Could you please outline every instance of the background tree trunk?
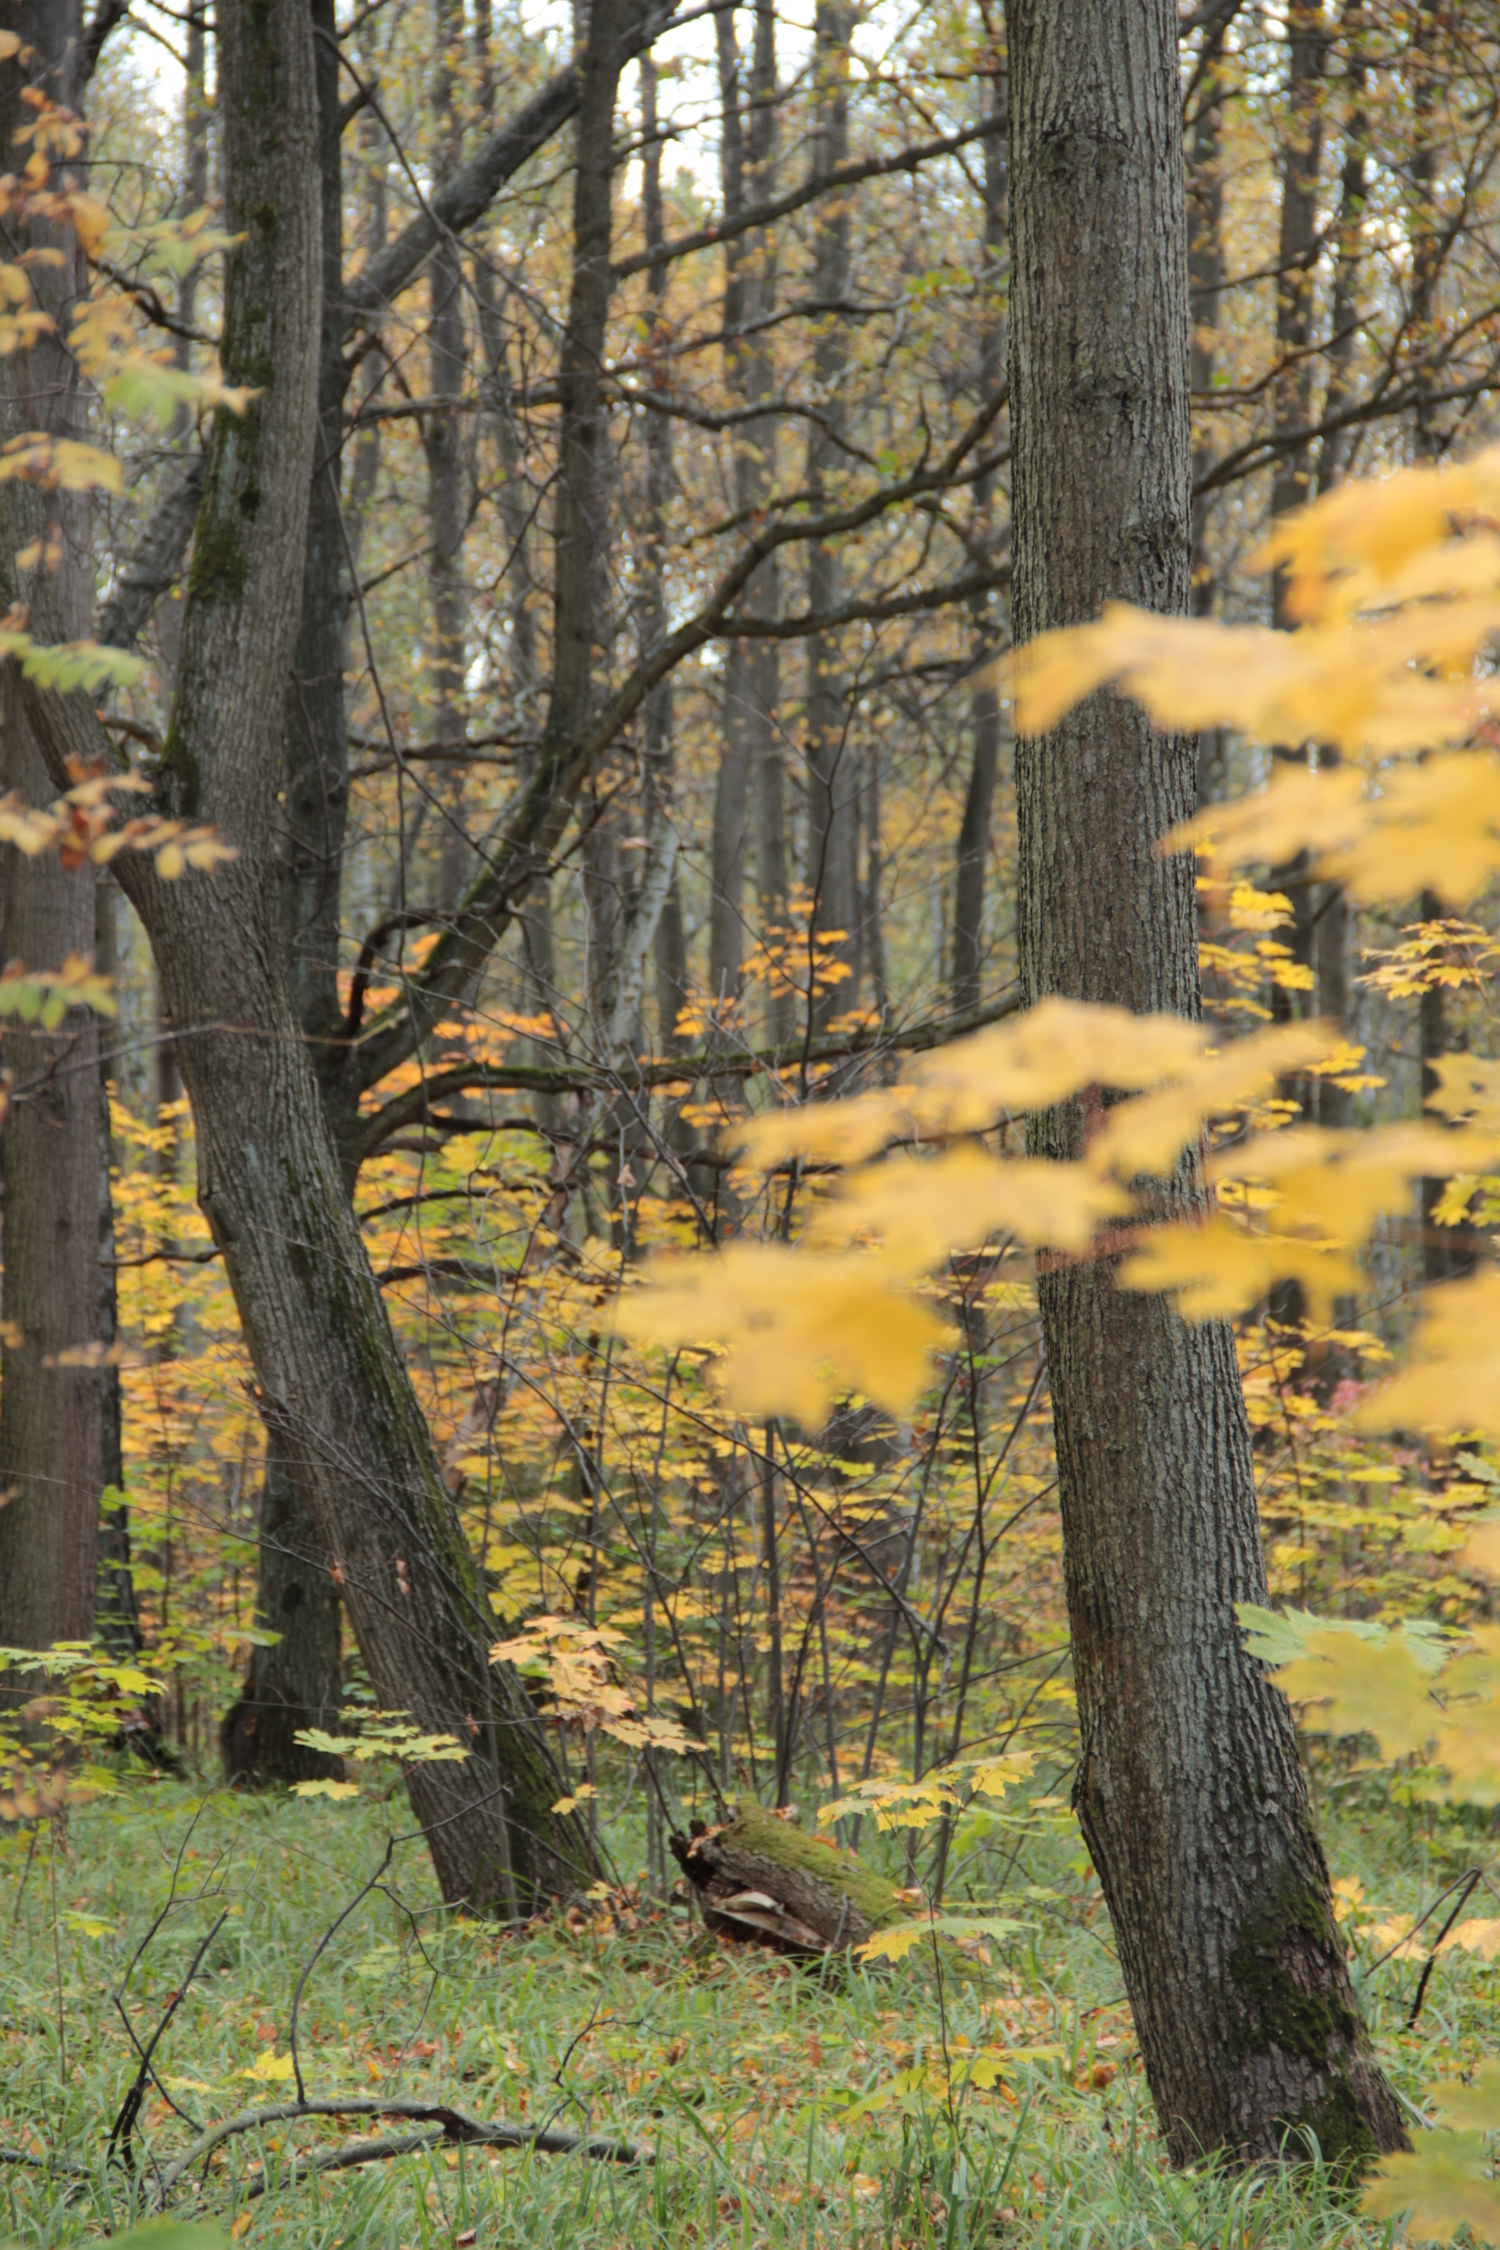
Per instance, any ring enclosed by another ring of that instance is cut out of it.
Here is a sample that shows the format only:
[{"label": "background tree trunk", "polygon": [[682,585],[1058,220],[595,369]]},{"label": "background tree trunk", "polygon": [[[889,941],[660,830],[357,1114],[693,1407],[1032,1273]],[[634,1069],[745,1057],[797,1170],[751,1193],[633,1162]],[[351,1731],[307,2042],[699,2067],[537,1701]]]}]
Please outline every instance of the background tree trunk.
[{"label": "background tree trunk", "polygon": [[259,1531],[256,1627],[281,1636],[273,1646],[255,1648],[245,1689],[222,1723],[220,1742],[227,1778],[290,1783],[310,1779],[343,1777],[343,1759],[298,1744],[296,1734],[311,1727],[338,1732],[341,1706],[340,1601],[326,1549],[302,1501],[287,1463],[274,1445],[268,1444]]},{"label": "background tree trunk", "polygon": [[[1106,1895],[1151,2090],[1175,2162],[1221,2147],[1247,2158],[1276,2157],[1288,2132],[1310,2127],[1331,2164],[1404,2144],[1398,2109],[1373,2062],[1350,1984],[1285,1700],[1244,1651],[1233,1605],[1266,1598],[1248,1431],[1230,1330],[1185,1325],[1167,1299],[1117,1291],[1112,1260],[1101,1255],[1045,1274],[1039,1292],[1054,1411],[1082,1755],[1073,1798]],[[1014,437],[1015,640],[1094,616],[1107,598],[1181,614],[1190,593],[1190,442],[1183,156],[1175,10],[1160,0],[1016,0],[1009,11],[1012,118],[1012,406]],[[1157,856],[1156,839],[1195,805],[1195,745],[1154,731],[1132,703],[1101,693],[1018,752],[1021,961],[1027,1001],[1052,993],[1196,1017],[1199,1005],[1192,860]],[[1032,1146],[1060,1157],[1082,1152],[1083,1106],[1076,1102],[1035,1121]],[[1201,1208],[1201,1189],[1188,1166],[1159,1196],[1163,1211]]]},{"label": "background tree trunk", "polygon": [[[52,1030],[18,1024],[6,1028],[5,1061],[13,1081],[4,1144],[4,1343],[0,1345],[0,1608],[0,1643],[31,1648],[94,1636],[107,1375],[87,1358],[100,1345],[100,1189],[107,1157],[102,1111],[99,1018],[79,1008]],[[69,225],[32,218],[25,226],[33,291],[56,329],[14,358],[14,418],[4,434],[36,430],[60,440],[88,440],[87,418],[76,363],[64,342],[84,276],[82,253]],[[0,957],[42,972],[96,951],[95,869],[68,869],[50,852],[31,859],[12,846],[5,848]],[[12,137],[30,115],[21,98],[32,86],[71,109],[80,101],[76,73],[82,26],[75,0],[30,0],[19,15],[22,55],[0,66],[0,137],[7,166],[22,165]],[[49,575],[66,636],[87,637],[92,621],[90,510],[86,494],[47,493],[36,528],[50,552]],[[7,667],[3,693],[3,781],[30,804],[47,804],[56,792],[35,743],[13,667]],[[9,537],[15,503],[0,512],[0,536]]]},{"label": "background tree trunk", "polygon": [[[560,1782],[533,1707],[513,1669],[487,1664],[495,1622],[379,1296],[288,991],[274,850],[284,694],[296,639],[310,480],[316,454],[322,255],[312,23],[298,0],[272,0],[264,9],[229,8],[219,22],[227,228],[244,239],[229,258],[222,358],[227,380],[258,388],[242,419],[220,410],[211,437],[160,795],[176,813],[211,820],[242,852],[212,883],[162,883],[151,864],[127,854],[123,880],[150,934],[197,1124],[200,1203],[226,1264],[270,1436],[285,1458],[331,1561],[380,1704],[473,1746],[465,1762],[412,1768],[407,1785],[446,1899],[506,1911],[591,1877],[596,1862],[580,1824],[551,1810]],[[99,753],[104,740],[88,701],[25,684],[22,690],[55,778],[71,752]],[[45,579],[30,584],[38,628],[50,627]]]},{"label": "background tree trunk", "polygon": [[[850,714],[838,635],[814,630],[807,638],[805,719],[807,770],[806,888],[811,897],[813,932],[841,934],[819,950],[827,963],[853,967],[857,902],[858,761],[848,744]],[[815,11],[813,66],[818,92],[813,164],[824,175],[847,159],[849,142],[849,44],[854,22],[848,0],[819,0]],[[806,482],[814,515],[829,502],[829,477],[842,463],[836,439],[842,419],[840,386],[847,355],[846,330],[829,317],[814,346],[815,380],[823,428],[809,443]],[[821,304],[839,305],[849,293],[850,213],[847,197],[837,197],[820,213],[814,258],[813,295]],[[815,540],[807,551],[807,608],[815,616],[837,607],[843,579],[838,544]],[[808,1005],[813,1023],[820,1028],[857,1004],[853,976],[814,988]]]},{"label": "background tree trunk", "polygon": [[[978,1008],[981,1002],[984,949],[984,921],[992,807],[998,768],[1001,726],[998,694],[987,659],[996,643],[991,597],[980,595],[972,604],[974,660],[982,666],[971,693],[970,716],[972,735],[971,768],[959,838],[955,881],[951,1004],[955,1014]],[[1003,78],[996,74],[991,114],[994,130],[983,142],[985,231],[985,266],[979,352],[979,394],[987,398],[998,387],[1004,366],[1005,345],[1000,292],[1000,265],[1005,239],[1006,157]],[[982,476],[975,489],[975,539],[984,544],[993,535],[994,471]]]}]

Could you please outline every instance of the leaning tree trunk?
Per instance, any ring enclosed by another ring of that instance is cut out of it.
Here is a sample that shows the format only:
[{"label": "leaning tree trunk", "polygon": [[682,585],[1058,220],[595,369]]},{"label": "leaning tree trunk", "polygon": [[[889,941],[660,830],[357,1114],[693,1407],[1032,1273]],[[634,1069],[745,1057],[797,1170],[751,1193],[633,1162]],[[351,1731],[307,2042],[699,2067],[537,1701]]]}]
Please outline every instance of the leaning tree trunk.
[{"label": "leaning tree trunk", "polygon": [[[1246,1419],[1230,1330],[1185,1325],[1167,1299],[1116,1290],[1112,1260],[1102,1255],[1045,1273],[1039,1292],[1053,1398],[1082,1749],[1074,1800],[1107,1900],[1150,2086],[1174,2161],[1222,2146],[1242,2157],[1273,2157],[1310,2127],[1331,2164],[1404,2144],[1399,2111],[1374,2063],[1348,1977],[1286,1701],[1244,1650],[1233,1605],[1267,1598]],[[1189,604],[1190,494],[1184,186],[1176,17],[1167,0],[1012,0],[1012,408],[1014,438],[1015,640],[1093,616],[1112,597],[1177,615]],[[1155,732],[1135,706],[1100,694],[1018,753],[1021,960],[1026,991],[1197,1016],[1193,861],[1157,856],[1157,838],[1195,806],[1194,743]],[[1037,1151],[1073,1159],[1083,1147],[1081,1102],[1036,1120]],[[1156,1196],[1162,1212],[1201,1209],[1199,1183],[1188,1166]]]},{"label": "leaning tree trunk", "polygon": [[[324,1545],[380,1703],[472,1746],[465,1762],[414,1767],[408,1785],[446,1899],[476,1908],[513,1907],[593,1876],[593,1857],[579,1822],[551,1811],[560,1786],[540,1725],[517,1674],[486,1661],[496,1627],[383,1306],[349,1198],[285,977],[276,848],[282,697],[296,641],[317,409],[321,277],[313,39],[309,11],[296,0],[235,0],[218,15],[228,229],[243,238],[228,260],[222,361],[227,381],[255,389],[243,417],[215,416],[160,788],[163,805],[183,817],[212,821],[242,855],[207,881],[162,882],[140,856],[121,855],[121,878],[149,931],[198,1129],[199,1200],[226,1264],[271,1440],[284,1455]],[[55,778],[70,752],[98,755],[105,740],[86,698],[51,694],[25,683],[27,707]],[[49,619],[46,580],[30,581],[34,626]]]}]

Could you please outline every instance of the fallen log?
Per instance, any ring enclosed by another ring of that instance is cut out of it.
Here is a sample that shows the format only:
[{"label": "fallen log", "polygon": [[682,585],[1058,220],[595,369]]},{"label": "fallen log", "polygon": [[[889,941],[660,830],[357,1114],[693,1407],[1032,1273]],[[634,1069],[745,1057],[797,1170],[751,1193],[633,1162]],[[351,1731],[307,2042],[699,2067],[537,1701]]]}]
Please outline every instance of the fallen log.
[{"label": "fallen log", "polygon": [[726,1823],[709,1829],[696,1822],[691,1836],[673,1835],[670,1840],[674,1856],[699,1897],[709,1931],[763,1943],[782,1953],[806,1958],[862,1945],[883,1924],[908,1917],[911,1904],[846,1850],[800,1830],[792,1821],[744,1798]]}]

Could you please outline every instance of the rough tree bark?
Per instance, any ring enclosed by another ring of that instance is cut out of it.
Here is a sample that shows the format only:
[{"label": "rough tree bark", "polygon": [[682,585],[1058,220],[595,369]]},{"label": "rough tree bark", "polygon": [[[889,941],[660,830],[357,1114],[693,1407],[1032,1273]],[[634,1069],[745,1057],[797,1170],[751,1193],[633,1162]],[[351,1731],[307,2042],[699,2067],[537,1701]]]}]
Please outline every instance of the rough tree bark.
[{"label": "rough tree bark", "polygon": [[[672,423],[666,415],[647,416],[641,612],[641,638],[648,648],[666,637],[667,625],[665,566],[666,516],[674,481]],[[675,864],[656,931],[655,952],[658,1046],[663,1053],[681,1044],[676,1027],[689,990],[686,936],[679,872]],[[675,777],[674,700],[672,682],[664,679],[646,701],[643,728],[650,825],[671,817]],[[656,65],[648,52],[640,61],[644,236],[647,250],[660,252],[665,240],[661,169],[662,143],[658,122]],[[648,269],[654,347],[666,340],[665,300],[668,275],[664,261]]]},{"label": "rough tree bark", "polygon": [[[284,704],[284,837],[279,871],[285,970],[293,1009],[317,1059],[338,1027],[341,877],[349,794],[343,658],[348,591],[339,491],[342,405],[348,378],[343,362],[340,305],[343,193],[338,61],[333,0],[313,0],[322,291],[318,376],[318,430],[311,475],[298,638]],[[314,1727],[337,1732],[341,1689],[341,1622],[337,1588],[329,1574],[329,1556],[284,1457],[268,1441],[258,1534],[257,1624],[280,1638],[253,1649],[241,1694],[221,1723],[220,1746],[230,1779],[286,1784],[341,1775],[341,1762],[296,1744],[296,1733]],[[341,1088],[326,1068],[318,1075],[325,1106],[337,1104]]]},{"label": "rough tree bark", "polygon": [[[1104,1256],[1046,1272],[1039,1291],[1054,1410],[1082,1750],[1074,1800],[1105,1893],[1151,2090],[1172,2157],[1181,2164],[1219,2146],[1244,2159],[1302,2154],[1307,2127],[1334,2165],[1404,2144],[1400,2113],[1373,2060],[1349,1979],[1286,1702],[1244,1650],[1233,1605],[1266,1598],[1248,1433],[1232,1338],[1224,1325],[1186,1326],[1167,1299],[1120,1292]],[[1181,614],[1190,595],[1190,449],[1183,153],[1175,12],[1167,0],[1013,0],[1010,8],[1015,640],[1093,616],[1108,598]],[[1050,993],[1197,1016],[1193,861],[1157,856],[1156,838],[1195,806],[1194,743],[1155,732],[1133,705],[1103,693],[1018,751],[1021,963],[1028,1001]],[[1062,1157],[1082,1152],[1084,1106],[1077,1101],[1034,1122],[1032,1147]],[[1157,1196],[1162,1211],[1200,1209],[1201,1188],[1189,1166]]]},{"label": "rough tree bark", "polygon": [[[970,773],[958,843],[954,903],[951,1004],[956,1014],[978,1008],[982,995],[985,899],[993,799],[997,775],[1001,732],[999,699],[991,668],[984,661],[996,644],[992,598],[981,594],[972,603],[974,661],[982,665],[971,693],[972,755]],[[1000,266],[1005,240],[1005,168],[1004,78],[998,72],[993,80],[992,133],[983,141],[985,262],[978,358],[979,396],[991,396],[999,384],[1006,354],[1000,292]],[[986,546],[993,535],[995,474],[988,470],[975,488],[975,538]]]},{"label": "rough tree bark", "polygon": [[[740,712],[743,692],[737,655],[732,650],[725,668],[722,734],[716,776],[711,835],[709,923],[709,994],[715,1006],[731,1006],[738,997],[745,949],[744,887],[750,811],[749,744]],[[745,201],[745,146],[739,81],[741,66],[732,10],[722,10],[715,18],[720,110],[720,181],[725,225],[737,226]],[[726,246],[723,327],[726,338],[733,337],[745,322],[745,289],[742,243],[737,237]],[[733,379],[737,357],[733,344],[725,344],[726,375]]]},{"label": "rough tree bark", "polygon": [[[849,750],[846,687],[837,633],[815,630],[806,642],[807,889],[813,900],[813,929],[841,935],[822,948],[825,960],[852,968],[855,948],[858,779],[857,761]],[[813,68],[818,92],[813,171],[826,174],[847,160],[849,132],[849,47],[854,22],[849,0],[818,0],[814,22]],[[814,369],[824,428],[810,441],[805,481],[815,513],[821,512],[829,478],[841,460],[836,440],[842,417],[839,393],[848,348],[843,324],[828,318],[814,346]],[[839,304],[848,294],[850,267],[850,202],[842,195],[821,206],[814,252],[813,296],[822,303]],[[808,547],[807,608],[813,614],[835,610],[841,595],[842,571],[839,544],[817,540]],[[852,978],[815,987],[809,998],[810,1019],[820,1028],[854,1006],[857,995]]]},{"label": "rough tree bark", "polygon": [[[17,1024],[5,1033],[5,1061],[13,1081],[4,1147],[4,1308],[7,1340],[0,1351],[0,1643],[41,1649],[61,1639],[92,1639],[96,1610],[107,1376],[86,1357],[100,1336],[100,1185],[105,1163],[98,1017],[77,1008],[52,1031]],[[86,415],[76,363],[63,342],[84,276],[82,252],[67,224],[32,218],[25,229],[33,291],[56,329],[16,355],[4,437],[35,429],[62,440],[86,438]],[[52,853],[30,859],[11,846],[5,850],[2,957],[41,972],[95,951],[95,874],[89,865],[68,871]],[[20,13],[21,55],[0,65],[0,150],[20,168],[11,136],[30,115],[22,96],[35,87],[66,107],[76,107],[82,23],[76,0],[32,0]],[[87,495],[58,492],[37,508],[37,530],[55,553],[52,581],[67,635],[86,638],[91,623],[92,576]],[[54,795],[12,670],[3,687],[3,783],[32,804],[47,803]],[[9,540],[15,503],[0,513],[0,535]]]},{"label": "rough tree bark", "polygon": [[[350,1203],[285,977],[274,838],[282,752],[281,702],[295,647],[317,422],[322,264],[313,27],[300,0],[239,0],[219,11],[219,104],[224,134],[227,228],[244,239],[228,261],[222,360],[227,378],[257,390],[242,419],[220,411],[212,429],[160,795],[166,808],[213,822],[242,854],[209,883],[161,883],[149,863],[132,858],[122,878],[151,938],[197,1124],[200,1202],[225,1260],[267,1423],[324,1542],[380,1703],[473,1745],[465,1762],[415,1767],[408,1788],[446,1898],[509,1911],[593,1875],[593,1858],[579,1822],[551,1811],[559,1781],[535,1712],[514,1670],[486,1662],[495,1624],[388,1322]],[[26,686],[22,690],[54,775],[72,749],[98,750],[103,738],[87,700]],[[29,590],[44,617],[47,587],[37,578]]]},{"label": "rough tree bark", "polygon": [[[421,435],[428,473],[429,579],[432,606],[430,667],[433,739],[440,743],[459,743],[467,732],[464,709],[468,607],[462,565],[465,524],[464,466],[459,414],[435,410],[424,418]],[[442,239],[429,265],[428,367],[430,395],[455,400],[463,393],[467,371],[463,263],[455,237]],[[445,174],[456,168],[462,135],[455,108],[454,66],[461,52],[463,16],[448,0],[438,0],[433,14],[436,43],[434,94],[438,165]],[[436,793],[442,824],[438,855],[437,905],[450,908],[460,897],[472,858],[464,827],[464,768],[456,764],[443,771]]]}]

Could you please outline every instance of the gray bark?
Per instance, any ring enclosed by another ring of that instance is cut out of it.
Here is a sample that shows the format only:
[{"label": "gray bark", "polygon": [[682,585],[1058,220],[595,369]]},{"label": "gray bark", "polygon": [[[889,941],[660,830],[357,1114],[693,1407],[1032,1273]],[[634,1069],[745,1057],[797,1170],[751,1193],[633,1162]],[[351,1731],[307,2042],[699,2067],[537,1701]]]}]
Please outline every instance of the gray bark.
[{"label": "gray bark", "polygon": [[[1222,149],[1222,60],[1227,24],[1222,17],[1205,29],[1197,110],[1194,117],[1189,166],[1189,229],[1188,266],[1191,322],[1190,383],[1194,397],[1211,391],[1217,359],[1224,276]],[[1192,519],[1193,610],[1196,615],[1212,615],[1218,590],[1207,547],[1214,495],[1195,496]],[[1197,776],[1197,800],[1200,807],[1222,800],[1229,792],[1227,765],[1228,730],[1210,726],[1200,735]],[[1194,485],[1211,464],[1211,447],[1206,437],[1193,450]]]},{"label": "gray bark", "polygon": [[[1332,2165],[1404,2144],[1399,2113],[1373,2062],[1344,1961],[1287,1703],[1243,1649],[1233,1605],[1266,1598],[1248,1432],[1231,1333],[1222,1324],[1188,1327],[1167,1299],[1119,1292],[1103,1255],[1042,1275],[1040,1301],[1053,1404],[1082,1753],[1073,1798],[1106,1896],[1151,2092],[1175,2162],[1221,2147],[1242,2158],[1275,2158],[1286,2135],[1310,2126]],[[1181,615],[1190,593],[1190,449],[1185,220],[1176,12],[1160,0],[1011,0],[1014,638],[1092,617],[1109,598]],[[1027,1000],[1051,993],[1195,1017],[1199,1007],[1192,857],[1159,857],[1156,839],[1195,805],[1194,743],[1155,732],[1137,707],[1105,692],[1017,751],[1021,965]],[[1078,1100],[1033,1122],[1032,1148],[1066,1158],[1082,1152],[1083,1110]],[[1163,1214],[1201,1209],[1201,1188],[1189,1166],[1152,1196]]]},{"label": "gray bark", "polygon": [[[1286,140],[1282,155],[1275,336],[1278,370],[1273,389],[1273,431],[1287,441],[1310,423],[1314,369],[1312,342],[1315,269],[1319,246],[1318,202],[1322,147],[1321,85],[1328,36],[1320,0],[1293,0],[1287,24]],[[1305,852],[1270,872],[1271,889],[1286,891],[1293,908],[1287,941],[1294,963],[1311,967],[1313,951],[1312,887],[1308,879],[1309,857]],[[1309,444],[1284,443],[1272,477],[1271,512],[1275,519],[1307,503],[1313,466]],[[1286,629],[1295,623],[1288,609],[1289,578],[1282,568],[1272,578],[1272,623]],[[1301,1320],[1303,1294],[1294,1284],[1273,1293],[1273,1309],[1289,1327]],[[1278,983],[1270,989],[1272,1019],[1287,1020],[1299,1010],[1295,993]],[[1277,745],[1272,754],[1281,763],[1306,763],[1306,744]]]},{"label": "gray bark", "polygon": [[[0,1623],[0,1643],[39,1649],[61,1639],[92,1639],[95,1625],[107,1378],[86,1356],[100,1342],[100,1186],[106,1163],[98,1017],[78,1008],[53,1031],[18,1023],[5,1029],[5,1060],[13,1082],[4,1141],[4,1314],[15,1341],[0,1345]],[[86,277],[81,250],[67,224],[31,216],[23,229],[34,295],[56,328],[15,357],[4,435],[38,429],[60,440],[86,438],[87,415],[75,362],[62,342]],[[6,847],[0,957],[42,972],[96,951],[94,868],[67,869],[51,852],[32,858]],[[14,132],[29,118],[21,96],[33,85],[70,108],[76,104],[81,21],[75,0],[30,0],[19,15],[22,55],[0,67],[0,138],[9,162]],[[92,564],[86,495],[29,493],[36,529],[59,556],[48,576],[67,634],[86,637],[92,619]],[[3,781],[27,802],[46,804],[54,794],[27,716],[14,667],[8,667],[3,687]],[[0,533],[14,553],[23,495],[7,484]]]},{"label": "gray bark", "polygon": [[[971,693],[970,716],[972,735],[971,767],[958,843],[954,902],[951,1004],[956,1013],[977,1008],[981,1002],[986,888],[993,798],[997,778],[1001,730],[998,692],[985,660],[996,645],[991,598],[978,595],[971,606],[973,658],[982,665]],[[1004,363],[1005,344],[999,294],[1005,235],[1004,81],[996,77],[992,112],[994,131],[983,143],[985,212],[983,297],[978,362],[979,396],[988,398],[998,387]],[[985,546],[993,535],[995,477],[991,470],[981,478],[975,489],[975,539]]]},{"label": "gray bark", "polygon": [[[467,731],[464,712],[468,607],[463,579],[462,555],[466,515],[460,417],[437,409],[424,418],[422,439],[428,474],[429,576],[431,607],[430,671],[433,739],[440,744],[461,742]],[[463,264],[457,241],[450,235],[439,241],[429,265],[428,371],[430,395],[439,398],[460,398],[467,375]],[[445,771],[436,793],[443,823],[438,848],[437,904],[446,910],[458,902],[473,858],[464,831],[464,772],[458,764]],[[450,0],[436,0],[433,23],[436,42],[434,105],[437,116],[437,165],[445,175],[455,167],[460,143],[449,56],[462,31]]]},{"label": "gray bark", "polygon": [[[298,637],[284,706],[285,812],[280,873],[283,957],[293,1010],[311,1045],[320,1094],[335,1127],[342,1093],[327,1042],[337,1028],[342,866],[349,791],[343,660],[347,578],[339,493],[342,400],[346,384],[337,311],[342,251],[343,190],[337,53],[332,43],[333,0],[314,0],[321,325],[317,375],[318,426],[311,474]],[[340,1617],[327,1544],[319,1543],[269,1430],[258,1557],[257,1620],[280,1638],[252,1650],[241,1696],[222,1722],[221,1747],[230,1778],[287,1784],[338,1770],[295,1744],[297,1730],[333,1723],[341,1676]]]},{"label": "gray bark", "polygon": [[[190,579],[178,684],[163,764],[163,806],[212,821],[242,852],[209,883],[161,883],[148,863],[125,854],[121,877],[150,934],[196,1120],[200,1202],[226,1265],[270,1434],[287,1461],[337,1580],[380,1704],[473,1745],[464,1763],[414,1768],[407,1782],[445,1897],[481,1909],[526,1902],[592,1874],[593,1859],[577,1823],[551,1813],[559,1779],[525,1690],[513,1670],[486,1662],[495,1625],[369,1267],[287,985],[274,845],[283,735],[280,695],[296,646],[310,483],[316,453],[322,262],[313,28],[298,0],[237,4],[218,15],[227,228],[245,238],[228,260],[223,359],[227,379],[259,389],[243,417],[216,415]],[[71,751],[98,751],[102,740],[87,699],[26,687],[26,702],[55,777]]]},{"label": "gray bark", "polygon": [[[852,965],[857,901],[858,763],[850,748],[846,687],[837,633],[814,630],[806,642],[807,889],[812,898],[814,931],[843,934],[824,948],[826,958]],[[816,82],[815,171],[827,175],[848,158],[849,44],[854,22],[849,0],[817,0],[813,65]],[[846,340],[839,322],[825,321],[814,348],[814,371],[825,428],[810,444],[806,480],[815,513],[821,512],[829,474],[840,458],[834,439],[842,420],[840,393],[846,358]],[[849,200],[841,196],[819,216],[814,261],[813,296],[834,303],[847,295],[850,265]],[[837,609],[842,593],[841,554],[836,542],[815,541],[808,547],[807,607],[815,615]],[[811,1019],[819,1028],[854,1006],[857,996],[852,979],[824,986],[810,998]]]},{"label": "gray bark", "polygon": [[[738,650],[730,648],[725,661],[720,752],[716,775],[710,847],[709,992],[715,1006],[732,1005],[738,997],[746,948],[744,892],[751,811],[750,743],[745,720],[746,686]],[[720,184],[725,224],[736,225],[745,202],[745,148],[740,86],[741,64],[732,11],[724,10],[715,17],[720,107]],[[726,337],[733,337],[744,324],[746,295],[742,242],[737,238],[726,245],[723,326]],[[726,344],[726,375],[733,383],[737,364],[736,346]],[[745,457],[742,450],[736,465],[740,474]]]},{"label": "gray bark", "polygon": [[343,1759],[298,1744],[296,1734],[310,1728],[339,1732],[342,1684],[340,1599],[326,1549],[287,1463],[273,1443],[268,1445],[261,1503],[255,1621],[258,1628],[280,1636],[273,1646],[256,1647],[246,1685],[221,1725],[220,1744],[228,1779],[293,1783],[304,1780],[343,1777]]},{"label": "gray bark", "polygon": [[[666,513],[674,483],[671,419],[663,414],[646,416],[646,473],[641,638],[647,648],[664,639],[667,629],[665,566]],[[689,981],[680,879],[675,858],[654,939],[659,1047],[665,1053],[678,1043],[676,1025],[688,998]],[[671,816],[675,775],[674,701],[671,679],[664,679],[646,700],[643,728],[650,828]],[[640,61],[644,233],[648,250],[661,251],[665,238],[656,67],[648,52]],[[664,335],[666,267],[662,261],[647,269],[655,337]]]}]

